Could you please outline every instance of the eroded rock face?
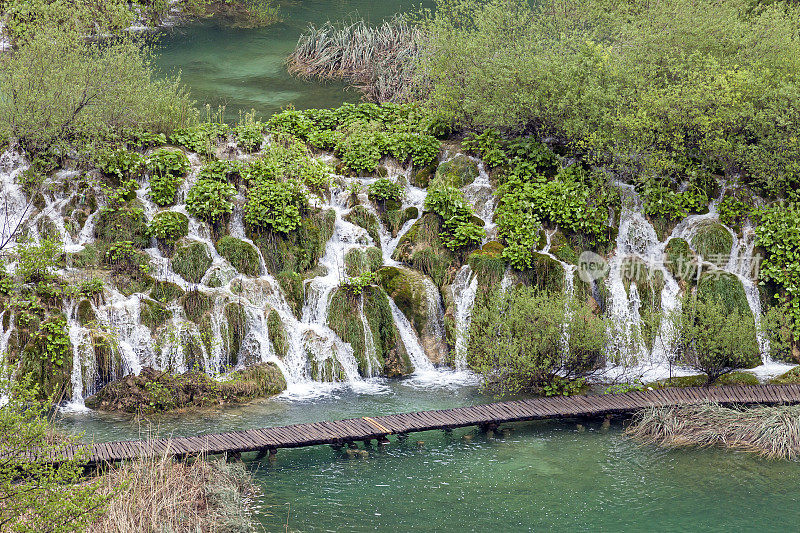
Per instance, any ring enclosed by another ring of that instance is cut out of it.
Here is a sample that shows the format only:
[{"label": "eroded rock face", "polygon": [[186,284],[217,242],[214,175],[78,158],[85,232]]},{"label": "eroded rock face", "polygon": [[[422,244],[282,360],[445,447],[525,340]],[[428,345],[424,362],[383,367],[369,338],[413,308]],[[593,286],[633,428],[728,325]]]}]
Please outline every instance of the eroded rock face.
[{"label": "eroded rock face", "polygon": [[242,370],[233,372],[225,382],[217,382],[204,373],[193,371],[182,374],[173,374],[148,367],[143,368],[139,375],[130,374],[107,385],[96,394],[86,399],[85,403],[87,407],[107,411],[119,411],[131,413],[147,413],[160,412],[191,407],[198,407],[230,403],[241,403],[278,394],[286,389],[286,383],[280,370],[274,363],[261,363]]}]

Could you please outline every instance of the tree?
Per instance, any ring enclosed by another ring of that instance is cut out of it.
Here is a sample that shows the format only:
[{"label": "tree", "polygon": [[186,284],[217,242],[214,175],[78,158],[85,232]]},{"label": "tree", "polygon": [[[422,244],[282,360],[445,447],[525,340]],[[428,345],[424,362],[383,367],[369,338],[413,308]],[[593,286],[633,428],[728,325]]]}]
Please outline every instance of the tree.
[{"label": "tree", "polygon": [[86,526],[101,515],[110,496],[102,494],[98,481],[80,482],[86,458],[79,448],[76,456],[68,457],[64,453],[76,444],[75,439],[57,435],[53,430],[52,421],[46,416],[48,403],[37,400],[37,391],[28,379],[21,379],[11,386],[5,380],[0,385],[7,397],[5,403],[0,406],[0,530],[25,533],[41,532],[64,533],[84,530]]},{"label": "tree", "polygon": [[714,383],[719,377],[736,369],[744,367],[758,355],[759,349],[756,338],[754,321],[750,314],[745,315],[740,309],[726,306],[720,299],[710,297],[705,300],[701,298],[691,298],[684,302],[683,309],[680,317],[678,330],[680,334],[679,355],[681,361],[696,370],[706,374],[709,384]]},{"label": "tree", "polygon": [[548,391],[565,379],[572,380],[585,375],[600,363],[605,340],[605,325],[603,319],[593,314],[586,305],[572,300],[567,304],[563,295],[544,292],[533,288],[521,288],[502,293],[497,292],[487,297],[484,304],[475,306],[470,329],[468,348],[468,362],[473,369],[484,376],[486,385],[501,394],[529,390]]},{"label": "tree", "polygon": [[128,129],[145,129],[157,132],[167,132],[183,124],[195,115],[194,105],[176,79],[155,80],[147,51],[141,42],[129,36],[117,36],[105,41],[90,41],[68,27],[56,27],[45,25],[39,28],[13,54],[4,54],[0,59],[0,133],[18,140],[26,152],[40,154],[64,154],[85,146],[92,140]]}]

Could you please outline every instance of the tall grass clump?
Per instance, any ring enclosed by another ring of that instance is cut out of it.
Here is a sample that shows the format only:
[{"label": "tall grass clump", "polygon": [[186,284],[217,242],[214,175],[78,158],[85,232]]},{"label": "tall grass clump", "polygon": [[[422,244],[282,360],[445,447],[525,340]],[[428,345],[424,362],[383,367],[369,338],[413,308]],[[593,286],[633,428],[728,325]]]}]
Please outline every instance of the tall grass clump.
[{"label": "tall grass clump", "polygon": [[721,446],[756,453],[768,458],[796,459],[800,454],[800,406],[759,407],[744,409],[723,407],[715,403],[643,409],[634,418],[634,422],[626,431],[627,435],[643,443],[673,447],[686,446],[698,446],[702,447]]},{"label": "tall grass clump", "polygon": [[367,100],[377,102],[401,102],[407,100],[414,76],[415,66],[419,53],[422,34],[419,28],[413,25],[402,16],[398,15],[378,26],[369,26],[363,19],[349,24],[327,22],[320,26],[310,25],[307,30],[299,39],[295,51],[288,57],[288,68],[291,73],[305,78],[340,79],[347,81],[363,92]]},{"label": "tall grass clump", "polygon": [[255,527],[247,511],[246,499],[256,491],[250,476],[242,464],[200,458],[193,462],[177,462],[169,457],[163,456],[152,460],[140,460],[125,464],[104,474],[99,481],[103,490],[113,495],[104,514],[87,529],[87,533],[129,533],[145,531],[194,532],[222,531],[229,532],[246,532],[255,531]]}]

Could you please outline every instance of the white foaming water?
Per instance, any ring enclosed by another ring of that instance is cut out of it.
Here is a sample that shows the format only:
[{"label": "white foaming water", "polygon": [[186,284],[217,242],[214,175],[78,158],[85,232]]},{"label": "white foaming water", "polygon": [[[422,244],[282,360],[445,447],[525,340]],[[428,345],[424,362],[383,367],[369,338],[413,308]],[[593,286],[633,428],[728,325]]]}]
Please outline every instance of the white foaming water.
[{"label": "white foaming water", "polygon": [[457,274],[451,286],[452,295],[455,309],[454,314],[456,332],[454,365],[457,370],[465,370],[467,366],[467,351],[469,331],[473,307],[478,285],[478,278],[473,273],[469,265],[464,265]]}]

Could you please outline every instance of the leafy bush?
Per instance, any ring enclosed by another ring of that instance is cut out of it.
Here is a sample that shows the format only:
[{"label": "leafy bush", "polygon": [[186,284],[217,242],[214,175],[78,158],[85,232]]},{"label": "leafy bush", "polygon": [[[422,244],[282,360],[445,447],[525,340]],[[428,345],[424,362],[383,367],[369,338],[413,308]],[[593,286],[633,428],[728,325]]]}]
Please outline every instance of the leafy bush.
[{"label": "leafy bush", "polygon": [[156,213],[147,229],[149,235],[158,239],[168,246],[172,246],[180,238],[188,235],[188,218],[181,213],[169,211]]},{"label": "leafy bush", "polygon": [[347,294],[354,297],[361,295],[366,288],[375,284],[378,278],[375,272],[364,272],[356,276],[350,277],[340,283],[340,288]]},{"label": "leafy bush", "polygon": [[120,182],[127,179],[138,177],[144,167],[144,159],[140,154],[122,149],[107,149],[100,152],[97,157],[95,162],[98,169],[106,175],[113,176]]},{"label": "leafy bush", "polygon": [[468,364],[485,378],[484,386],[501,394],[529,390],[543,392],[561,390],[574,391],[575,387],[558,384],[563,379],[577,379],[600,364],[605,343],[606,328],[603,319],[594,315],[585,304],[572,301],[569,305],[571,319],[568,323],[569,341],[568,350],[564,345],[563,325],[566,320],[564,295],[547,293],[528,288],[520,288],[493,294],[473,310],[468,345]]},{"label": "leafy bush", "polygon": [[709,384],[713,383],[721,376],[738,368],[744,367],[758,355],[759,348],[754,333],[754,324],[751,316],[744,316],[738,308],[731,308],[712,298],[704,300],[700,299],[693,302],[685,302],[679,322],[680,342],[680,354],[682,362],[707,375]]},{"label": "leafy bush", "polygon": [[175,130],[169,139],[171,143],[184,147],[192,151],[205,155],[212,155],[215,144],[223,137],[227,134],[230,128],[225,124],[209,122],[204,122],[196,125]]},{"label": "leafy bush", "polygon": [[308,209],[309,205],[308,198],[297,180],[290,180],[286,182],[260,181],[255,184],[248,192],[248,200],[244,209],[244,219],[247,223],[256,228],[267,229],[283,233],[288,233],[297,228],[303,215]]},{"label": "leafy bush", "polygon": [[368,185],[368,195],[371,200],[380,202],[384,202],[390,200],[398,203],[402,201],[404,196],[404,191],[402,186],[395,182],[386,178],[381,178]]},{"label": "leafy bush", "polygon": [[39,243],[27,242],[17,248],[17,252],[18,260],[16,268],[16,273],[24,283],[32,282],[49,281],[54,275],[53,270],[57,265],[61,254],[63,253],[63,249],[61,241],[42,239]]},{"label": "leafy bush", "polygon": [[386,142],[386,148],[388,153],[403,163],[410,157],[414,166],[419,168],[427,166],[437,159],[440,149],[440,143],[435,137],[406,132],[399,132],[388,135]]},{"label": "leafy bush", "polygon": [[204,164],[201,168],[198,175],[198,180],[211,180],[223,182],[227,182],[231,180],[232,175],[238,173],[242,165],[236,161],[213,160]]},{"label": "leafy bush", "polygon": [[234,132],[239,146],[246,152],[252,152],[260,148],[264,140],[263,136],[266,125],[261,122],[256,120],[252,114],[246,114],[235,128]]},{"label": "leafy bush", "polygon": [[165,206],[173,204],[176,200],[176,195],[184,176],[188,173],[190,166],[187,156],[181,151],[161,149],[148,156],[146,163],[147,169],[150,173],[150,196],[158,206]]},{"label": "leafy bush", "polygon": [[719,203],[717,207],[719,215],[719,220],[724,224],[735,228],[741,226],[750,214],[752,208],[748,203],[735,196],[725,196]]},{"label": "leafy bush", "polygon": [[451,250],[479,245],[485,236],[485,230],[477,224],[471,208],[457,188],[448,186],[439,186],[430,188],[425,200],[425,209],[438,214],[443,220],[443,227],[445,231],[440,234],[443,244]]},{"label": "leafy bush", "polygon": [[198,218],[214,224],[233,211],[232,199],[236,194],[236,189],[232,184],[208,179],[200,179],[188,192],[186,198],[186,208],[189,213]]},{"label": "leafy bush", "polygon": [[346,167],[356,174],[372,174],[376,169],[382,156],[382,148],[385,144],[385,136],[371,131],[365,131],[357,129],[353,132],[348,134],[337,144],[335,153],[339,156]]}]

